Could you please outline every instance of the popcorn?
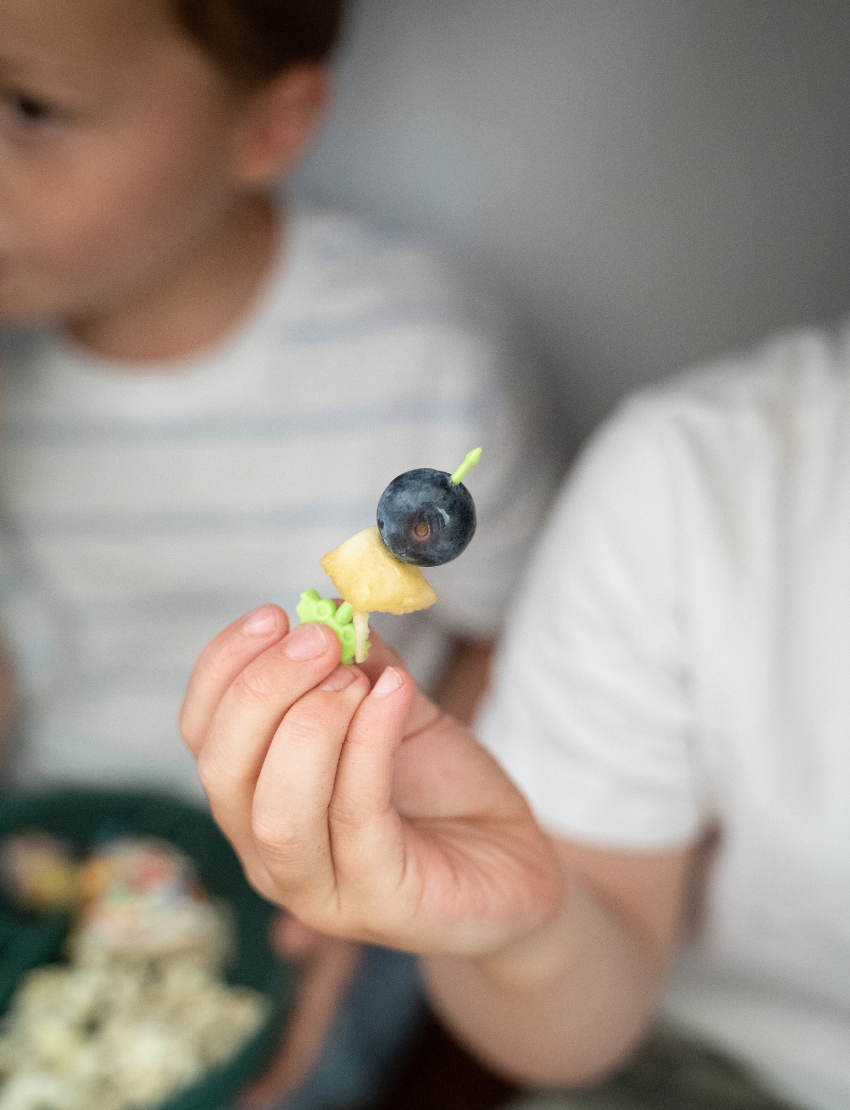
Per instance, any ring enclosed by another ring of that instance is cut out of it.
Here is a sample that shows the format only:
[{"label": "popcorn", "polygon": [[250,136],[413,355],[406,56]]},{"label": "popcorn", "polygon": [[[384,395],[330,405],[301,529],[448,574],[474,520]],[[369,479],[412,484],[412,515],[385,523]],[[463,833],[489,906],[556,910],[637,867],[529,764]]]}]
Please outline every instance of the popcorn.
[{"label": "popcorn", "polygon": [[225,1063],[255,1033],[267,1016],[267,1003],[261,994],[248,988],[228,986],[221,978],[221,970],[232,943],[232,923],[227,908],[211,902],[196,880],[190,861],[164,841],[135,838],[113,841],[91,855],[83,865],[84,903],[68,940],[69,964],[39,967],[23,977],[0,1028],[0,1110],[147,1110],[195,1083],[209,1068]]}]

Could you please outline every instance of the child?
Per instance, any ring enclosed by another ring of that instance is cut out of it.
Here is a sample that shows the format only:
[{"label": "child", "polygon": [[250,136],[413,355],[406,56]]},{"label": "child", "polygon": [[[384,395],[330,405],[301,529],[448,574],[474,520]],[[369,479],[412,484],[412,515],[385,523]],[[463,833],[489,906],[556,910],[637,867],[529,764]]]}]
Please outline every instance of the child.
[{"label": "child", "polygon": [[338,648],[318,626],[286,632],[285,616],[270,607],[259,635],[256,615],[225,630],[202,655],[187,693],[181,722],[220,821],[259,887],[317,929],[421,952],[432,999],[460,1036],[492,1065],[536,1085],[587,1085],[630,1057],[658,1012],[669,1026],[635,1071],[593,1093],[536,1102],[534,1106],[645,1110],[675,1107],[843,1110],[850,1102],[850,331],[837,335],[789,335],[754,354],[644,393],[624,406],[594,440],[562,495],[518,603],[479,731],[505,768],[422,696],[395,659],[379,649],[364,672],[337,667]]},{"label": "child", "polygon": [[523,416],[507,393],[517,356],[490,315],[431,254],[332,213],[294,210],[275,200],[274,187],[302,157],[323,116],[327,98],[326,61],[341,22],[341,0],[5,0],[0,8],[0,316],[8,325],[2,336],[4,422],[0,443],[2,526],[0,613],[20,686],[20,729],[6,776],[13,785],[77,782],[156,786],[200,795],[194,764],[179,741],[175,719],[192,661],[213,632],[237,613],[270,597],[293,609],[301,591],[321,584],[318,557],[374,518],[376,498],[391,477],[414,466],[454,467],[471,447],[482,445],[488,464],[475,479],[481,521],[474,554],[440,576],[440,603],[426,616],[385,626],[391,638],[412,640],[422,677],[432,683],[453,643],[456,661],[443,694],[470,713],[510,583],[544,495],[544,483],[527,480]]}]

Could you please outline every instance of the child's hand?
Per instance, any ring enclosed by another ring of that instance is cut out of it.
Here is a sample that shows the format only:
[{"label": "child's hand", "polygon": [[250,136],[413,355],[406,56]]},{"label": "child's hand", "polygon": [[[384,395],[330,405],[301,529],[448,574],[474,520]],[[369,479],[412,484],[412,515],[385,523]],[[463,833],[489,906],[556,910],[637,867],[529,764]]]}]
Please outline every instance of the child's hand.
[{"label": "child's hand", "polygon": [[332,631],[320,624],[300,625],[290,633],[285,613],[269,605],[229,626],[203,651],[190,680],[180,719],[182,735],[196,757],[214,816],[240,856],[249,879],[261,893],[322,932],[420,952],[473,956],[494,953],[522,938],[556,914],[561,900],[561,871],[549,841],[536,824],[521,794],[471,734],[431,704],[375,635],[369,661],[362,668],[339,666],[339,643]]}]

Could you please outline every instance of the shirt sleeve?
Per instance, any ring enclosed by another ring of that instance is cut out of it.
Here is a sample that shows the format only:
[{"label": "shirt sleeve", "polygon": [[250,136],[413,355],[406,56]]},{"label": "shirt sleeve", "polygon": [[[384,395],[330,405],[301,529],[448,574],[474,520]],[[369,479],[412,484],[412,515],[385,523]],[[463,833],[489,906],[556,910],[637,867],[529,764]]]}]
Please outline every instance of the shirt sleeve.
[{"label": "shirt sleeve", "polygon": [[675,479],[665,451],[665,424],[651,404],[634,402],[612,419],[592,441],[560,496],[520,592],[497,665],[493,689],[480,714],[479,734],[525,793],[541,822],[560,834],[602,846],[651,850],[693,841],[707,817],[693,752],[693,722],[679,566]]}]

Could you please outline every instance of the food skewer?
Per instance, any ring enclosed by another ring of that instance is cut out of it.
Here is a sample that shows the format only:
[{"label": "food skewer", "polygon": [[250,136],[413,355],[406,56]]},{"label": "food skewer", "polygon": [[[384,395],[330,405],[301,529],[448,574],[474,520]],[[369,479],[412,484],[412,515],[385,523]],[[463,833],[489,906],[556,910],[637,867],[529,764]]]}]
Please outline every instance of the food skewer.
[{"label": "food skewer", "polygon": [[461,480],[482,456],[480,447],[468,452],[460,466],[452,473],[425,468],[404,472],[388,484],[377,505],[377,524],[355,534],[319,561],[348,607],[331,610],[314,589],[303,594],[297,610],[301,620],[321,620],[334,628],[343,643],[342,662],[365,662],[368,656],[369,613],[375,611],[403,614],[430,607],[437,597],[420,568],[441,565],[459,556],[471,540],[476,526],[475,503]]}]

